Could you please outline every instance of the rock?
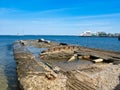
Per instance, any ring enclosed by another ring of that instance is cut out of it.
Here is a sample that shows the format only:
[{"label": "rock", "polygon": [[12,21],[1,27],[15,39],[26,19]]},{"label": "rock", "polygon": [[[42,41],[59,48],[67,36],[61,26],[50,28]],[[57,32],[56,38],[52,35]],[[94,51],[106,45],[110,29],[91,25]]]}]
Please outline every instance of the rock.
[{"label": "rock", "polygon": [[50,43],[50,41],[49,40],[39,39],[38,42]]},{"label": "rock", "polygon": [[63,43],[59,43],[59,45],[67,45],[69,44]]},{"label": "rock", "polygon": [[55,80],[57,78],[52,74],[48,74],[47,73],[46,78],[48,78],[48,80]]},{"label": "rock", "polygon": [[59,73],[61,69],[59,68],[61,67],[55,66],[53,69],[55,73]]},{"label": "rock", "polygon": [[24,47],[26,44],[26,42],[22,40],[20,40],[20,42]]},{"label": "rock", "polygon": [[42,38],[43,39],[38,39],[38,42],[42,42],[46,41]]},{"label": "rock", "polygon": [[48,40],[44,40],[44,44],[45,43],[49,44],[51,42]]},{"label": "rock", "polygon": [[42,54],[47,52],[44,50],[40,52],[42,53]]}]

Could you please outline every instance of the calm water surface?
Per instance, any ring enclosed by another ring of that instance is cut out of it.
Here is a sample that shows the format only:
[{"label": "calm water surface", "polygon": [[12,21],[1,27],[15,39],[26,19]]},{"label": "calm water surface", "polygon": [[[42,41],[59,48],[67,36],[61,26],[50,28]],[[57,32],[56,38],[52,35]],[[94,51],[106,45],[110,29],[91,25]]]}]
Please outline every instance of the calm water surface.
[{"label": "calm water surface", "polygon": [[117,40],[117,38],[113,38],[101,37],[102,38],[98,37],[86,37],[70,36],[0,36],[0,90],[18,90],[17,76],[16,73],[16,63],[13,56],[13,49],[12,45],[14,41],[19,40],[25,39],[23,40],[32,39],[36,39],[43,38],[49,40],[60,42],[62,42],[66,43],[79,45],[93,48],[98,48],[108,50],[116,51],[120,52],[120,41]]}]

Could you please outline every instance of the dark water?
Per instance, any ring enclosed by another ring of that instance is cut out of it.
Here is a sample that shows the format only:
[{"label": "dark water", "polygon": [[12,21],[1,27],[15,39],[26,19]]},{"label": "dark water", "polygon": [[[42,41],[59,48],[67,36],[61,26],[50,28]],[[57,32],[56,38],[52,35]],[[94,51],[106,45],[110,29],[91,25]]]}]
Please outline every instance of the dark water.
[{"label": "dark water", "polygon": [[18,90],[17,80],[16,69],[16,65],[13,55],[13,50],[12,43],[17,40],[21,40],[34,39],[44,38],[45,39],[54,41],[67,43],[69,44],[73,44],[89,47],[94,48],[98,48],[108,50],[116,51],[120,52],[120,40],[119,42],[117,38],[98,37],[86,37],[70,36],[0,36],[0,90]]}]

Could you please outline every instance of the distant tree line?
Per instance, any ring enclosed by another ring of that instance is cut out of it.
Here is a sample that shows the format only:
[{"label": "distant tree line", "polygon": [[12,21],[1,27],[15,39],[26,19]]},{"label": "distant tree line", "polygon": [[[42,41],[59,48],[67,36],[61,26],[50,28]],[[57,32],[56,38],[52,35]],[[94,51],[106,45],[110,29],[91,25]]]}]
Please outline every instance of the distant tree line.
[{"label": "distant tree line", "polygon": [[101,32],[97,32],[96,36],[105,37],[116,37],[120,36],[120,33],[113,33],[115,34],[111,33]]}]

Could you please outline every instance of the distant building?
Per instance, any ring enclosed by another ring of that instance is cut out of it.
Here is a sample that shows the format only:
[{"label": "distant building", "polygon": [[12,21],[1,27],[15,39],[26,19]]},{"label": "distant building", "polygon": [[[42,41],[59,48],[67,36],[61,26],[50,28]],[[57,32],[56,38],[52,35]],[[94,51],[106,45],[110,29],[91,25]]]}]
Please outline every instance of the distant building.
[{"label": "distant building", "polygon": [[98,34],[98,36],[107,36],[107,33],[105,32],[97,32]]},{"label": "distant building", "polygon": [[86,31],[84,32],[83,32],[79,35],[82,36],[93,36],[94,33],[90,31]]},{"label": "distant building", "polygon": [[83,32],[79,35],[82,36],[93,36],[106,37],[116,37],[120,36],[120,33],[116,33],[112,34],[113,33],[100,32],[96,32],[87,31]]}]

